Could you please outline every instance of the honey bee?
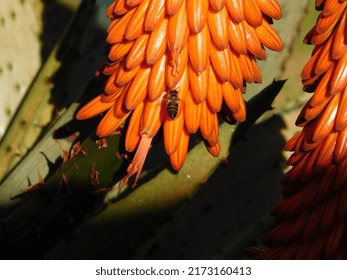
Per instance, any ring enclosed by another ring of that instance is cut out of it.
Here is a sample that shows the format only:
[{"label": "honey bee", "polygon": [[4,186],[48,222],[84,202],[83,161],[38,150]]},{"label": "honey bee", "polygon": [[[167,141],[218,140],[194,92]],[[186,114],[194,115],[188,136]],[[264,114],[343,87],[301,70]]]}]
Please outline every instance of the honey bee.
[{"label": "honey bee", "polygon": [[171,119],[174,119],[177,115],[179,106],[179,102],[180,100],[178,96],[178,91],[176,90],[170,90],[167,96],[167,102],[166,109],[168,114]]}]

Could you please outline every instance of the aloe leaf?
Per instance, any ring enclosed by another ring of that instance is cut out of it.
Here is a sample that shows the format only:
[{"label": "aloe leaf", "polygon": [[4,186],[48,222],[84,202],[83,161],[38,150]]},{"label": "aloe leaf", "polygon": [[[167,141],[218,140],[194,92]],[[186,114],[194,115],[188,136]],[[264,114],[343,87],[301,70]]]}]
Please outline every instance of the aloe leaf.
[{"label": "aloe leaf", "polygon": [[[92,207],[107,190],[117,178],[115,175],[122,165],[123,159],[114,155],[114,150],[118,150],[120,139],[119,134],[104,138],[101,145],[96,145],[95,140],[88,137],[82,144],[76,143],[71,153],[66,155],[65,161],[47,181],[32,185],[24,190],[24,192],[15,194],[11,198],[15,205],[1,203],[2,227],[6,242],[0,254],[7,257],[23,258],[36,256],[37,252],[42,252],[48,244],[54,243],[58,232],[62,235],[69,231],[69,227],[75,226],[90,210],[87,206]],[[71,211],[71,205],[78,204],[83,201],[75,211]],[[26,248],[25,252],[20,248]]]},{"label": "aloe leaf", "polygon": [[90,14],[94,6],[95,1],[89,1],[85,0],[81,4],[64,35],[61,41],[57,44],[33,82],[12,120],[1,142],[0,149],[1,166],[0,171],[0,180],[23,158],[49,125],[53,121],[65,111],[65,101],[68,95],[69,76],[71,78],[71,71],[64,70],[64,76],[60,76],[59,85],[58,89],[54,88],[56,84],[52,82],[60,69],[63,61],[67,62],[66,69],[72,70],[74,65],[77,61],[81,46],[85,27],[90,19]]},{"label": "aloe leaf", "polygon": [[[21,193],[21,190],[25,189],[28,185],[33,184],[38,182],[38,176],[40,175],[44,177],[55,170],[51,170],[58,168],[61,161],[63,150],[69,151],[72,145],[72,143],[66,139],[54,140],[54,131],[65,124],[72,120],[78,104],[74,104],[68,109],[52,128],[35,147],[31,150],[29,154],[5,179],[0,186],[0,204],[2,209],[11,207],[20,202],[17,200],[13,200],[12,197],[14,197]],[[17,175],[21,173],[21,177]]]},{"label": "aloe leaf", "polygon": [[[0,6],[0,35],[2,42],[0,45],[0,104],[0,138],[2,137],[9,122],[16,108],[23,97],[41,64],[41,59],[40,55],[41,47],[40,37],[42,33],[42,4],[40,0],[33,0],[29,1],[1,1]],[[22,43],[24,41],[17,39],[25,37],[25,44]]]}]

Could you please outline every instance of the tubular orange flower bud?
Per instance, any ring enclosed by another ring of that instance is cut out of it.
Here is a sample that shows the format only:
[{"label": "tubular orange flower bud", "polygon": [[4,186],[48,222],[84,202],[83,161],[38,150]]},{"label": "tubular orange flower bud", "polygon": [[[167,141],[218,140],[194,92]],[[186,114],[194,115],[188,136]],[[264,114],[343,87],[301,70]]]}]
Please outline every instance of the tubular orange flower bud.
[{"label": "tubular orange flower bud", "polygon": [[165,70],[166,78],[166,86],[171,89],[176,87],[184,72],[187,66],[188,58],[188,47],[185,47],[179,55],[176,51],[175,53],[175,57],[172,59],[171,55],[168,56],[166,60],[167,64],[166,65],[166,72]]},{"label": "tubular orange flower bud", "polygon": [[142,118],[141,130],[141,134],[146,133],[149,137],[153,138],[159,129],[165,117],[164,108],[164,103],[162,103],[163,98],[161,97],[154,101],[149,101],[145,103],[145,105]]},{"label": "tubular orange flower bud", "polygon": [[128,5],[130,7],[134,7],[142,3],[143,0],[126,0],[126,5]]},{"label": "tubular orange flower bud", "polygon": [[208,0],[192,0],[187,2],[187,18],[189,27],[191,32],[196,33],[200,33],[205,26],[207,19],[208,8],[209,6]]},{"label": "tubular orange flower bud", "polygon": [[208,103],[210,108],[215,112],[219,112],[221,108],[223,100],[222,87],[222,86],[217,79],[215,75],[214,71],[211,66],[210,68],[209,87],[208,89],[207,100]]},{"label": "tubular orange flower bud", "polygon": [[229,42],[228,17],[227,9],[225,8],[216,11],[216,10],[211,7],[208,11],[207,21],[211,36],[211,37],[213,41],[216,45],[219,50],[222,50],[227,48]]},{"label": "tubular orange flower bud", "polygon": [[141,102],[134,110],[130,118],[129,125],[128,124],[125,140],[125,149],[129,152],[131,152],[135,150],[139,143],[141,138],[141,122],[144,105],[144,102]]},{"label": "tubular orange flower bud", "polygon": [[255,29],[261,43],[268,48],[275,51],[281,51],[283,48],[283,44],[281,39],[275,31],[270,25],[267,21],[263,21],[261,25],[260,25]]},{"label": "tubular orange flower bud", "polygon": [[164,19],[153,31],[150,35],[148,43],[146,47],[146,63],[150,65],[152,65],[156,64],[161,57],[165,54],[166,48],[166,37],[167,23],[167,19]]},{"label": "tubular orange flower bud", "polygon": [[[168,47],[170,51],[174,51],[181,52],[185,46],[187,42],[189,31],[187,20],[186,5],[181,5],[177,13],[170,17],[168,21],[167,37],[167,41]],[[169,2],[174,2],[172,1],[166,1]],[[184,2],[186,1],[182,1],[180,2]]]},{"label": "tubular orange flower bud", "polygon": [[246,33],[242,24],[236,22],[235,23],[233,19],[230,19],[229,24],[229,42],[232,48],[233,49],[237,52],[241,54],[247,54],[247,44]]},{"label": "tubular orange flower bud", "polygon": [[229,13],[232,18],[237,22],[242,22],[245,18],[244,0],[226,0],[225,2]]},{"label": "tubular orange flower bud", "polygon": [[208,90],[210,73],[210,69],[209,65],[203,72],[196,72],[193,68],[193,67],[189,62],[187,69],[189,79],[190,87],[192,91],[194,97],[197,102],[200,103],[206,100]]},{"label": "tubular orange flower bud", "polygon": [[173,0],[171,1],[165,1],[166,3],[166,13],[168,16],[172,16],[176,14],[181,6],[182,6],[185,1],[183,0]]},{"label": "tubular orange flower bud", "polygon": [[115,80],[118,73],[120,66],[118,62],[116,67],[114,67],[114,72],[109,78],[104,88],[105,94],[112,94],[118,91],[120,87],[115,83]]},{"label": "tubular orange flower bud", "polygon": [[129,22],[134,11],[135,10],[130,10],[130,11],[123,16],[124,17],[114,19],[114,20],[110,25],[108,29],[108,35],[106,39],[107,43],[112,44],[121,43],[124,39],[124,33],[127,26]]},{"label": "tubular orange flower bud", "polygon": [[165,149],[167,154],[170,155],[174,152],[175,152],[178,147],[182,132],[184,124],[184,118],[183,114],[178,114],[178,116],[174,119],[169,119],[167,116],[166,120],[167,119],[164,123],[163,128],[164,139]]},{"label": "tubular orange flower bud", "polygon": [[194,133],[198,130],[200,122],[202,109],[202,103],[198,103],[195,99],[191,91],[192,90],[189,90],[184,99],[185,103],[184,110],[185,124],[189,133]]},{"label": "tubular orange flower bud", "polygon": [[153,31],[164,18],[165,14],[164,4],[165,0],[151,0],[149,4],[148,9],[145,16],[144,26],[144,30],[148,32],[149,32]]},{"label": "tubular orange flower bud", "polygon": [[180,140],[178,146],[178,148],[171,154],[169,156],[172,167],[177,171],[179,171],[182,167],[186,158],[188,149],[189,139],[189,132],[184,128],[181,134]]},{"label": "tubular orange flower bud", "polygon": [[121,59],[128,54],[134,43],[134,41],[126,41],[126,40],[122,43],[120,43],[112,45],[110,49],[109,54],[108,56],[111,61],[116,61]]},{"label": "tubular orange flower bud", "polygon": [[257,0],[257,2],[262,12],[267,15],[274,19],[279,20],[282,16],[282,12],[280,7],[277,1],[275,0],[268,0],[270,1],[264,0]]},{"label": "tubular orange flower bud", "polygon": [[145,33],[145,34],[140,35],[135,41],[125,61],[125,65],[127,69],[131,70],[133,69],[144,61],[145,57],[145,47],[146,47],[149,35]]},{"label": "tubular orange flower bud", "polygon": [[142,67],[131,83],[130,87],[129,87],[125,101],[125,105],[128,110],[132,110],[136,108],[138,104],[142,102],[147,96],[147,86],[151,69],[150,67]]},{"label": "tubular orange flower bud", "polygon": [[119,69],[117,73],[117,76],[115,81],[117,85],[122,86],[123,86],[130,82],[134,77],[140,69],[140,65],[138,65],[134,68],[132,69],[128,69],[126,66],[126,61],[123,61],[123,63]]},{"label": "tubular orange flower bud", "polygon": [[214,10],[219,11],[223,9],[225,4],[225,0],[209,0],[211,6]]},{"label": "tubular orange flower bud", "polygon": [[248,23],[253,26],[256,27],[261,26],[263,22],[263,19],[261,10],[256,0],[251,0],[249,1],[245,1],[245,17]]},{"label": "tubular orange flower bud", "polygon": [[103,102],[101,100],[102,95],[98,96],[89,102],[81,109],[79,111],[76,116],[76,117],[78,120],[82,120],[90,118],[95,116],[107,110],[112,106],[114,105],[113,103]]},{"label": "tubular orange flower bud", "polygon": [[[215,119],[214,118],[215,114],[208,106],[206,102],[202,102],[202,110],[200,122],[200,131],[204,139],[206,140],[212,145],[216,144],[215,141],[211,140],[216,140],[215,137],[212,137],[214,127],[215,123]],[[217,140],[218,142],[218,137]]]},{"label": "tubular orange flower bud", "polygon": [[[179,170],[183,165],[187,152],[190,133],[196,133],[199,127],[208,151],[214,156],[218,156],[220,151],[218,121],[217,113],[221,110],[228,122],[243,121],[246,116],[246,108],[241,92],[246,86],[247,82],[261,82],[261,74],[256,64],[256,59],[266,59],[264,46],[277,51],[282,50],[282,41],[270,25],[272,21],[271,17],[281,18],[281,10],[276,0],[118,0],[111,4],[106,13],[107,17],[111,19],[106,40],[109,45],[108,62],[96,73],[107,77],[104,93],[82,107],[77,115],[77,119],[85,119],[107,111],[97,129],[97,135],[104,136],[111,134],[129,117],[129,122],[126,126],[125,149],[130,152],[136,150],[135,156],[122,183],[126,183],[131,176],[136,174],[135,185],[141,171],[152,140],[163,124],[164,130],[164,145],[174,169]],[[336,77],[344,75],[343,68],[337,68]],[[335,56],[340,55],[342,50],[335,45]],[[335,7],[331,7],[328,11],[333,17]],[[307,73],[312,78],[312,69]]]},{"label": "tubular orange flower bud", "polygon": [[220,143],[219,141],[213,146],[211,146],[207,144],[206,147],[209,153],[214,157],[218,157],[220,153]]},{"label": "tubular orange flower bud", "polygon": [[202,30],[202,31],[196,34],[192,34],[189,36],[188,47],[190,61],[194,67],[194,69],[198,72],[202,72],[206,69],[209,59],[209,52],[207,47],[206,49],[206,45],[209,45],[210,41],[210,36],[209,32],[208,27],[206,24],[205,26]]},{"label": "tubular orange flower bud", "polygon": [[164,54],[159,61],[153,66],[149,77],[148,90],[148,95],[151,100],[155,100],[161,96],[164,91],[166,86],[165,81],[165,76],[160,74],[164,72],[165,72],[166,62],[166,57]]},{"label": "tubular orange flower bud", "polygon": [[129,40],[133,40],[139,37],[143,31],[143,27],[145,14],[147,10],[149,2],[149,0],[143,0],[139,6],[136,9],[134,13],[128,23],[126,28],[124,34],[125,39]]},{"label": "tubular orange flower bud", "polygon": [[[115,18],[115,16],[120,16],[128,12],[129,12],[130,8],[126,3],[126,0],[118,0],[120,1],[116,1],[113,3],[114,5],[115,6],[111,5],[107,13],[106,14],[107,17],[111,19]],[[113,12],[112,10],[113,7]]]}]

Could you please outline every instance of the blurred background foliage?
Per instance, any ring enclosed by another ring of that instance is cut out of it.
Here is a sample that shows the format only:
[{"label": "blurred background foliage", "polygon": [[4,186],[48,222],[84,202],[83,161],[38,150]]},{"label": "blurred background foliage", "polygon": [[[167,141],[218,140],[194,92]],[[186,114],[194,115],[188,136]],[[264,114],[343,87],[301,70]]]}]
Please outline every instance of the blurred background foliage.
[{"label": "blurred background foliage", "polygon": [[286,169],[286,154],[282,152],[285,141],[300,130],[293,125],[297,115],[309,95],[302,92],[300,72],[311,53],[311,47],[302,44],[303,37],[315,21],[314,0],[279,1],[283,10],[283,19],[274,24],[284,42],[285,50],[280,53],[267,52],[268,60],[259,63],[263,76],[263,84],[249,85],[246,95],[248,118],[245,124],[234,126],[220,123],[220,139],[222,150],[220,158],[212,158],[197,137],[191,137],[190,150],[183,169],[177,173],[173,172],[161,143],[157,143],[151,149],[138,185],[135,189],[125,188],[120,191],[117,184],[132,156],[124,157],[121,135],[114,135],[98,142],[94,130],[98,119],[80,122],[73,119],[78,107],[102,91],[103,81],[94,78],[94,73],[106,58],[105,38],[108,21],[103,14],[112,0],[14,0],[0,3],[0,101],[0,243],[1,258],[100,259],[245,259],[244,248],[261,243],[261,238],[274,222],[269,213],[274,204],[281,199],[281,176]]}]

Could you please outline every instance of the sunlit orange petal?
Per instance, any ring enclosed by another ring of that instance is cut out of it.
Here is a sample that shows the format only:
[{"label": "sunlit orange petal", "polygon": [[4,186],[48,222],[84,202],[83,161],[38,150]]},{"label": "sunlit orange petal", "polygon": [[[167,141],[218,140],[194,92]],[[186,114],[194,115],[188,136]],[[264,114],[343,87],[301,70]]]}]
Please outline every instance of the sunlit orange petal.
[{"label": "sunlit orange petal", "polygon": [[122,86],[126,84],[131,81],[138,72],[140,69],[140,65],[138,65],[132,69],[128,69],[125,65],[126,63],[124,60],[123,63],[119,69],[117,73],[116,82],[117,85]]},{"label": "sunlit orange petal", "polygon": [[245,18],[244,4],[244,0],[225,0],[225,3],[229,13],[233,19],[237,22],[240,22],[244,20]]},{"label": "sunlit orange petal", "polygon": [[109,44],[114,44],[122,42],[123,39],[124,41],[124,36],[125,30],[135,10],[135,9],[130,10],[130,11],[120,18],[116,19],[110,24],[107,37],[106,40]]},{"label": "sunlit orange petal", "polygon": [[282,12],[277,0],[257,0],[257,2],[262,12],[275,19],[278,20],[282,17]]},{"label": "sunlit orange petal", "polygon": [[114,61],[122,59],[123,57],[127,55],[133,45],[134,41],[128,41],[124,40],[124,42],[112,45],[110,49],[109,54],[108,56],[110,60]]},{"label": "sunlit orange petal", "polygon": [[202,110],[200,124],[200,131],[204,139],[206,139],[209,143],[211,140],[211,139],[215,123],[215,119],[214,118],[215,114],[208,106],[206,102],[203,102],[202,105]]},{"label": "sunlit orange petal", "polygon": [[134,69],[137,66],[143,62],[145,58],[145,51],[149,35],[145,33],[145,34],[140,35],[135,41],[125,61],[125,67],[130,70]]},{"label": "sunlit orange petal", "polygon": [[243,25],[246,33],[247,41],[247,47],[248,49],[255,57],[256,58],[260,60],[265,60],[266,58],[266,54],[264,49],[261,44],[260,39],[259,39],[255,29],[247,24],[247,23],[242,22],[244,23]]},{"label": "sunlit orange petal", "polygon": [[157,26],[157,25],[161,23],[164,18],[165,14],[165,11],[164,6],[165,0],[150,0],[150,2],[148,6],[148,9],[145,16],[144,25],[144,30],[148,32],[153,31]]},{"label": "sunlit orange petal", "polygon": [[113,104],[112,102],[102,102],[101,99],[101,95],[98,96],[89,102],[80,109],[76,115],[76,117],[78,120],[82,120],[90,118],[95,116],[109,109]]},{"label": "sunlit orange petal", "polygon": [[[338,27],[335,32],[336,32],[335,38],[334,38],[331,52],[332,54],[332,58],[336,60],[340,59],[340,58],[347,50],[347,40],[346,35],[347,37],[346,30],[347,32],[346,21],[346,14],[345,12],[342,16],[341,21]],[[334,2],[336,1],[332,1],[330,2]]]},{"label": "sunlit orange petal", "polygon": [[[337,137],[335,150],[334,153],[334,159],[337,163],[341,163],[347,156],[347,128],[344,128],[338,135]],[[347,175],[347,172],[345,172],[346,173]]]},{"label": "sunlit orange petal", "polygon": [[221,108],[223,100],[222,85],[218,81],[212,68],[210,68],[209,86],[208,90],[207,101],[209,105],[210,108],[215,112],[219,112]]},{"label": "sunlit orange petal", "polygon": [[237,89],[233,87],[230,83],[224,83],[222,86],[222,91],[224,99],[224,100],[231,111],[234,113],[238,112],[240,109],[240,99],[242,98],[241,91],[240,89]]},{"label": "sunlit orange petal", "polygon": [[130,7],[134,7],[140,4],[143,0],[126,0],[126,4]]},{"label": "sunlit orange petal", "polygon": [[166,41],[167,23],[167,19],[164,19],[151,33],[147,44],[145,52],[146,62],[147,64],[152,65],[156,64],[158,61],[164,54],[166,50]]},{"label": "sunlit orange petal", "polygon": [[347,87],[345,87],[343,91],[340,95],[340,98],[337,110],[335,126],[335,130],[340,131],[344,129],[347,125]]},{"label": "sunlit orange petal", "polygon": [[202,108],[202,103],[198,103],[195,99],[191,90],[189,90],[187,95],[185,97],[184,102],[184,110],[185,124],[187,129],[189,133],[194,133],[198,130],[200,123]]},{"label": "sunlit orange petal", "polygon": [[125,101],[125,105],[128,110],[132,110],[147,97],[147,87],[149,79],[149,77],[151,69],[150,67],[142,67],[131,83],[130,87],[129,87]]},{"label": "sunlit orange petal", "polygon": [[263,21],[263,23],[257,27],[255,29],[261,43],[268,48],[275,51],[281,51],[283,48],[283,44],[281,39],[274,29],[271,26],[267,21]]},{"label": "sunlit orange petal", "polygon": [[120,66],[118,63],[116,68],[115,66],[114,72],[108,79],[105,85],[104,90],[106,94],[112,94],[118,91],[121,87],[117,85],[115,81],[118,71],[118,70]]},{"label": "sunlit orange petal", "polygon": [[240,54],[238,54],[233,51],[231,51],[230,54],[230,56],[233,67],[232,76],[231,74],[230,83],[236,88],[242,88],[243,86],[243,77],[242,70],[241,70],[243,66],[241,65],[243,62],[240,57]]},{"label": "sunlit orange petal", "polygon": [[[177,13],[169,18],[168,22],[167,35],[167,41],[168,47],[170,51],[176,51],[181,52],[185,46],[186,45],[189,33],[189,29],[187,21],[186,5],[180,5],[180,7]],[[172,2],[176,2],[175,1],[167,1],[168,3]],[[181,0],[182,1],[176,1],[178,2],[185,2]]]},{"label": "sunlit orange petal", "polygon": [[166,118],[164,122],[163,128],[164,142],[165,149],[167,154],[170,155],[174,152],[175,152],[178,147],[180,140],[184,124],[184,118],[183,114],[179,114],[176,118],[172,120],[167,117]]},{"label": "sunlit orange petal", "polygon": [[145,134],[144,133],[150,137],[152,137],[156,134],[160,127],[164,119],[166,114],[164,104],[160,101],[162,101],[162,98],[158,98],[157,100],[153,101],[147,101],[144,108],[143,112],[141,128],[141,134]]},{"label": "sunlit orange petal", "polygon": [[261,10],[257,2],[257,0],[246,0],[245,2],[244,0],[245,6],[245,18],[248,23],[254,27],[256,27],[261,26],[263,22],[263,18]]},{"label": "sunlit orange petal", "polygon": [[189,140],[189,132],[184,128],[181,134],[180,143],[179,141],[178,147],[173,153],[169,155],[170,161],[173,168],[174,169],[177,171],[181,169],[183,165],[187,155]]},{"label": "sunlit orange petal", "polygon": [[191,1],[187,1],[187,18],[189,27],[191,32],[196,33],[200,33],[203,28],[204,28],[207,21],[207,15],[209,4],[208,0],[189,0]]},{"label": "sunlit orange petal", "polygon": [[194,67],[195,71],[202,72],[206,69],[209,59],[209,51],[207,47],[205,46],[208,46],[210,42],[210,37],[208,29],[208,28],[207,24],[202,30],[202,31],[196,34],[192,34],[189,36],[188,47],[190,61]]},{"label": "sunlit orange petal", "polygon": [[335,94],[339,93],[346,87],[347,83],[347,51],[339,60],[337,64],[333,74],[331,78],[330,85],[330,90],[331,94]]},{"label": "sunlit orange petal", "polygon": [[241,54],[247,54],[247,47],[246,34],[243,25],[234,21],[234,19],[230,19],[229,24],[229,41],[232,48],[237,52]]},{"label": "sunlit orange petal", "polygon": [[224,82],[226,82],[230,81],[232,64],[230,54],[231,53],[229,49],[219,50],[217,46],[213,43],[211,43],[209,48],[210,54],[210,58],[212,66],[215,71],[215,72],[220,79]]},{"label": "sunlit orange petal", "polygon": [[126,4],[126,0],[120,0],[113,2],[115,3],[114,10],[113,9],[114,14],[118,16],[121,15],[122,15],[128,12],[131,8],[132,7],[130,7]]},{"label": "sunlit orange petal", "polygon": [[126,113],[122,116],[118,117],[115,117],[114,112],[114,111],[111,106],[111,108],[103,118],[99,124],[96,131],[96,134],[101,138],[105,137],[111,134],[123,123],[130,113],[131,112]]},{"label": "sunlit orange petal", "polygon": [[176,87],[184,72],[187,66],[188,58],[188,47],[186,46],[182,51],[181,53],[176,53],[174,54],[178,56],[173,58],[169,56],[166,60],[166,70],[165,72],[166,86],[171,89],[177,88]]},{"label": "sunlit orange petal", "polygon": [[153,66],[149,77],[148,86],[148,95],[151,100],[155,100],[159,98],[162,94],[164,91],[166,86],[165,81],[165,76],[160,74],[164,72],[165,72],[166,61],[166,57],[164,54],[157,63]]},{"label": "sunlit orange petal", "polygon": [[217,11],[212,8],[211,7],[208,11],[207,21],[211,36],[211,38],[218,49],[222,50],[228,47],[229,42],[228,17],[228,13],[226,8],[224,8],[219,11]]},{"label": "sunlit orange petal", "polygon": [[210,74],[210,67],[208,67],[202,72],[196,72],[191,64],[189,62],[187,70],[189,79],[190,87],[190,88],[195,99],[198,103],[200,103],[206,100],[207,95],[208,91]]},{"label": "sunlit orange petal", "polygon": [[141,102],[135,109],[132,113],[130,119],[127,129],[125,139],[125,143],[124,143],[126,151],[131,152],[133,152],[139,144],[141,137],[141,124],[142,114],[144,106],[144,102]]},{"label": "sunlit orange petal", "polygon": [[218,141],[214,146],[206,145],[206,147],[209,153],[214,157],[218,157],[220,154],[220,142]]},{"label": "sunlit orange petal", "polygon": [[211,6],[214,10],[219,11],[223,9],[225,5],[225,0],[209,0]]}]

